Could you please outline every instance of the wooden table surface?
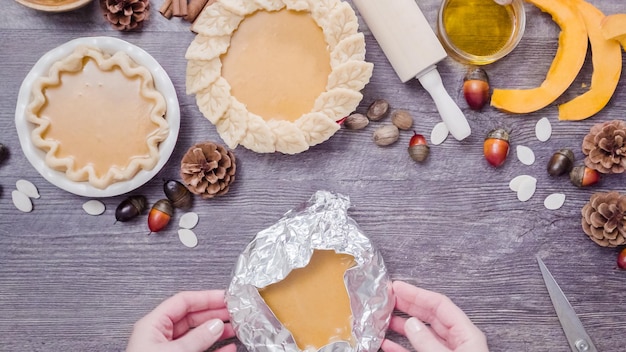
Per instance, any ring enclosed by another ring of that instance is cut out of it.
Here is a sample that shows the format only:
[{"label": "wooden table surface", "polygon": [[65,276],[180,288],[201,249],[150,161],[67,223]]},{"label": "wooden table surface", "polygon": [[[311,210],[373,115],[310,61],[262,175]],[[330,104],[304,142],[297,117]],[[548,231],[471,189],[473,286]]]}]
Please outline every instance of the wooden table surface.
[{"label": "wooden table surface", "polygon": [[[449,137],[442,145],[432,146],[429,159],[421,165],[412,161],[405,151],[412,133],[402,133],[399,142],[383,149],[371,142],[375,123],[360,131],[339,130],[330,140],[298,155],[258,154],[240,147],[234,150],[238,161],[237,179],[226,196],[210,200],[195,199],[193,210],[200,215],[198,247],[189,250],[178,241],[177,222],[182,212],[177,212],[171,225],[162,232],[149,236],[145,216],[135,222],[114,224],[114,209],[124,196],[103,198],[108,210],[101,216],[88,216],[80,207],[87,199],[52,186],[29,164],[20,147],[13,117],[20,84],[35,62],[47,51],[74,38],[86,36],[109,36],[121,38],[146,50],[164,67],[175,85],[181,108],[181,131],[171,159],[155,178],[131,194],[144,194],[151,203],[163,197],[162,179],[178,178],[180,157],[191,144],[207,140],[221,141],[215,129],[200,113],[193,96],[185,95],[185,50],[194,37],[188,23],[176,18],[167,20],[156,12],[162,0],[153,0],[150,18],[142,31],[130,33],[115,32],[104,19],[96,0],[80,10],[56,15],[31,10],[13,1],[5,1],[0,16],[0,142],[10,148],[10,156],[0,166],[0,351],[123,351],[133,323],[167,297],[179,291],[227,287],[236,258],[256,233],[277,221],[287,211],[309,198],[316,190],[328,190],[350,196],[353,206],[349,212],[384,255],[390,276],[449,295],[487,335],[491,351],[570,351],[543,283],[535,256],[541,256],[563,289],[598,348],[602,352],[623,352],[626,345],[626,272],[615,268],[618,249],[598,247],[581,230],[581,209],[595,191],[624,191],[624,175],[610,175],[590,189],[577,189],[566,177],[552,178],[545,171],[548,159],[556,149],[571,148],[582,163],[581,141],[594,123],[626,118],[626,81],[623,77],[608,106],[593,118],[578,122],[558,121],[555,103],[536,113],[512,117],[487,106],[481,113],[469,110],[460,89],[467,66],[448,58],[438,65],[445,86],[465,113],[474,133],[462,142]],[[510,55],[486,68],[494,87],[532,87],[541,83],[556,52],[559,30],[549,15],[526,3],[527,27],[521,43]],[[376,98],[386,98],[393,108],[407,109],[415,116],[415,130],[427,135],[440,119],[431,99],[417,81],[401,84],[369,30],[361,23],[367,45],[367,60],[376,65],[358,111],[362,111]],[[498,126],[511,130],[512,150],[505,165],[494,170],[482,157],[482,142],[488,131]],[[31,213],[20,213],[11,202],[11,192],[20,178],[36,183],[41,194]],[[519,174],[530,174],[538,179],[537,192],[528,202],[519,202],[507,183]],[[587,89],[592,71],[589,59],[575,82],[558,102],[564,102]],[[553,136],[547,143],[536,140],[534,126],[541,117],[548,117],[553,126]],[[536,154],[536,162],[529,167],[516,160],[515,146],[528,145]],[[563,208],[548,211],[543,204],[546,195],[561,191],[567,197]],[[626,12],[626,2],[591,0],[606,14]],[[439,0],[419,0],[419,5],[434,29]]]}]

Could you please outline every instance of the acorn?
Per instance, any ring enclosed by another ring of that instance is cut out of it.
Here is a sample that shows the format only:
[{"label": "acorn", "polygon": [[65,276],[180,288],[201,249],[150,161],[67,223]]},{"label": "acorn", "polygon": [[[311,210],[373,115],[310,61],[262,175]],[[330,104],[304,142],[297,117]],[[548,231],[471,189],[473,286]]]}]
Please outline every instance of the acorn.
[{"label": "acorn", "polygon": [[0,144],[0,165],[8,156],[8,149],[6,146],[1,143]]},{"label": "acorn", "polygon": [[168,199],[161,199],[154,204],[151,209],[149,213],[148,220],[148,226],[151,233],[160,231],[167,226],[174,212],[174,209],[171,203]]},{"label": "acorn", "polygon": [[408,153],[412,159],[418,162],[422,162],[428,157],[429,153],[429,147],[426,140],[424,136],[415,132],[414,133],[409,142]]},{"label": "acorn", "polygon": [[552,155],[548,163],[547,167],[547,171],[549,175],[554,176],[560,176],[570,172],[574,165],[574,153],[569,149],[560,149]]},{"label": "acorn", "polygon": [[625,270],[626,270],[626,248],[623,248],[618,255],[617,260],[617,264],[620,269]]},{"label": "acorn", "polygon": [[498,128],[490,131],[484,141],[483,151],[485,158],[492,166],[497,167],[503,164],[507,157],[509,152],[509,133],[503,129]]},{"label": "acorn", "polygon": [[130,220],[136,217],[142,213],[147,207],[147,201],[145,196],[141,195],[134,195],[125,199],[120,203],[116,209],[115,214],[116,221],[125,222]]},{"label": "acorn", "polygon": [[174,207],[186,210],[191,208],[193,200],[193,196],[186,186],[180,182],[175,180],[169,180],[164,182],[163,189],[166,196],[171,202]]},{"label": "acorn", "polygon": [[582,166],[577,166],[572,169],[569,174],[571,182],[578,187],[585,187],[593,185],[600,181],[600,174],[597,170],[589,168],[589,167],[581,165]]},{"label": "acorn", "polygon": [[463,89],[463,93],[469,107],[473,110],[481,110],[485,104],[490,100],[490,89],[488,77],[485,71],[479,67],[471,67],[464,78]]}]

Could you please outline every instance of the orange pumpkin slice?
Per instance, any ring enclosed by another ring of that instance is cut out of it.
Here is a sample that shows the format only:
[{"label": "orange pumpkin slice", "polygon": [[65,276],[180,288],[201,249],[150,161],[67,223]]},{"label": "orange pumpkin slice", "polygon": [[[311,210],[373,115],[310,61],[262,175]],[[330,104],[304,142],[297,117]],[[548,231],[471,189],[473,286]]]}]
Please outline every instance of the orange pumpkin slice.
[{"label": "orange pumpkin slice", "polygon": [[528,113],[540,110],[556,100],[571,84],[578,74],[584,62],[588,45],[588,38],[584,20],[576,7],[567,0],[525,0],[543,11],[552,15],[553,19],[561,29],[559,37],[559,45],[554,59],[544,81],[539,87],[528,89],[494,89],[491,101],[491,105],[499,109],[512,113]]},{"label": "orange pumpkin slice", "polygon": [[613,39],[619,41],[624,49],[626,51],[626,14],[614,14],[605,17],[601,22],[601,31],[605,39]]},{"label": "orange pumpkin slice", "polygon": [[611,98],[618,84],[622,69],[622,56],[620,44],[616,41],[611,39],[606,39],[602,33],[600,25],[605,16],[601,11],[589,3],[582,0],[573,0],[583,17],[585,22],[592,51],[592,56],[593,72],[591,82],[591,88],[583,94],[578,96],[570,101],[559,106],[559,120],[582,120],[594,115],[605,107]]}]

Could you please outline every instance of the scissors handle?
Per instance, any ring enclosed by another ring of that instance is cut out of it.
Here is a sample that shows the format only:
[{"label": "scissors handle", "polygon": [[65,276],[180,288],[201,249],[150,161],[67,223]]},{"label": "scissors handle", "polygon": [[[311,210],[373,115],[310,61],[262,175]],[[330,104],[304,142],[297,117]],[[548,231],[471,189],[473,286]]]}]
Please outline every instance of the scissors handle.
[{"label": "scissors handle", "polygon": [[597,352],[596,348],[585,339],[584,338],[580,338],[574,342],[574,347],[576,348],[577,352]]}]

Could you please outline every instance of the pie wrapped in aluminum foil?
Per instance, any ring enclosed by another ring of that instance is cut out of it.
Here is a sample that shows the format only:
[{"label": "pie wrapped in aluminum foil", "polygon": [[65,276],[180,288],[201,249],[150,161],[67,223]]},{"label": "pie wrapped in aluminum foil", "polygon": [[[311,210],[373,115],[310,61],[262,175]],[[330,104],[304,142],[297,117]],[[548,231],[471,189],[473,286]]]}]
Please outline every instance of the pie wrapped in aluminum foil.
[{"label": "pie wrapped in aluminum foil", "polygon": [[383,340],[393,311],[394,301],[391,285],[382,256],[352,218],[347,213],[351,203],[348,197],[326,191],[318,191],[304,204],[288,212],[275,224],[259,232],[239,257],[233,273],[233,277],[226,294],[226,301],[232,324],[239,339],[249,351],[300,351],[288,329],[279,322],[260,295],[258,289],[283,280],[293,269],[306,267],[314,250],[333,250],[338,253],[350,254],[354,257],[356,265],[346,271],[344,278],[352,311],[352,328],[353,346],[344,341],[333,342],[319,349],[320,352],[337,352],[342,351],[377,352]]}]

